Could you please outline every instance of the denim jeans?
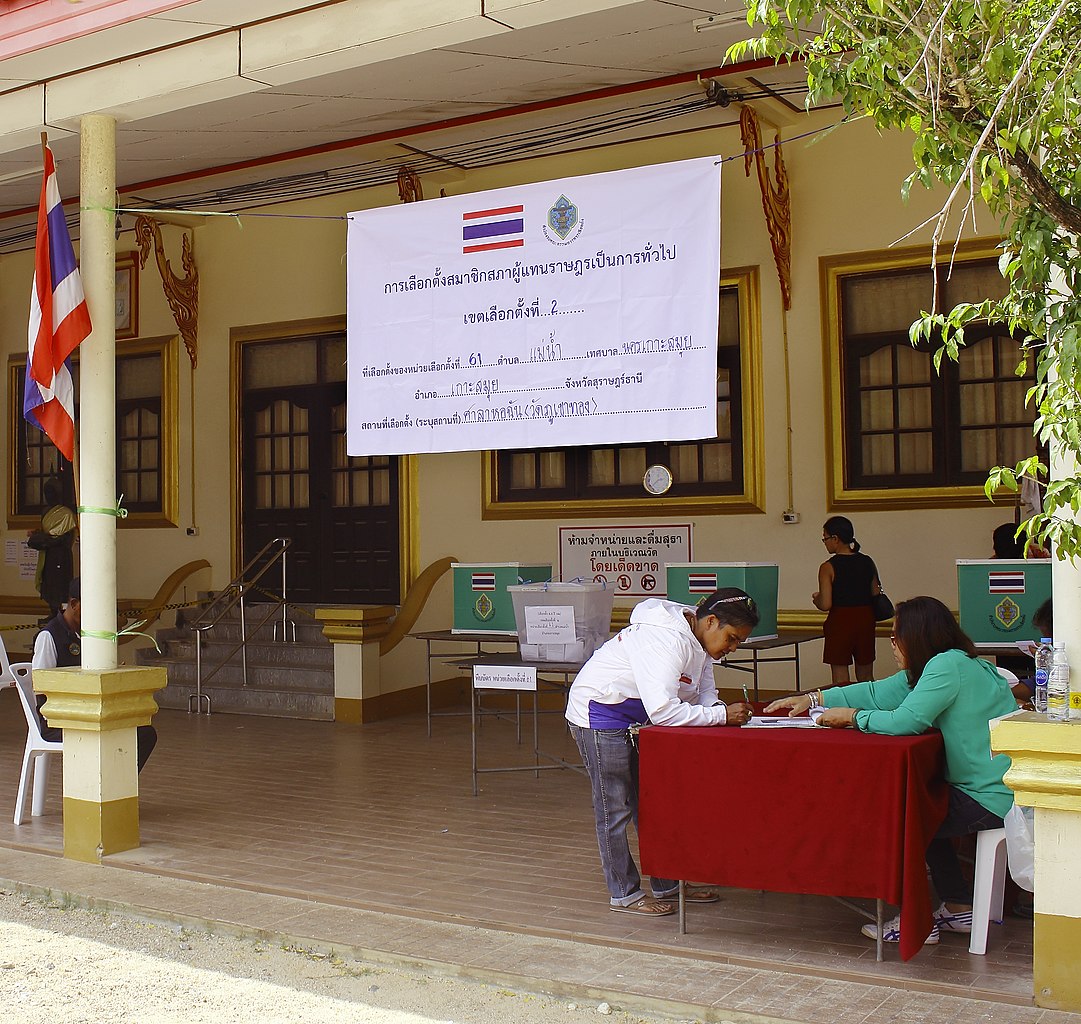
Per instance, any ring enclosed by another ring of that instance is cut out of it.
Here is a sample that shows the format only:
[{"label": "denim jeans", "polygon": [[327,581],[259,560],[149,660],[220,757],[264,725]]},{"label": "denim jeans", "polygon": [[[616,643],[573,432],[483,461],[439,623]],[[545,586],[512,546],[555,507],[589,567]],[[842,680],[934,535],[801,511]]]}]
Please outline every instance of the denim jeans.
[{"label": "denim jeans", "polygon": [[[641,877],[630,851],[627,830],[632,821],[637,829],[639,760],[637,748],[630,742],[627,729],[589,729],[569,723],[569,727],[578,747],[591,782],[597,837],[602,866],[612,905],[627,905],[642,897]],[[653,892],[666,894],[679,886],[677,880],[651,879]]]},{"label": "denim jeans", "polygon": [[953,786],[949,786],[949,804],[946,817],[927,849],[926,860],[934,886],[940,900],[971,906],[973,898],[973,887],[971,882],[966,883],[951,839],[976,832],[1003,827],[1003,820],[989,811],[967,794]]}]

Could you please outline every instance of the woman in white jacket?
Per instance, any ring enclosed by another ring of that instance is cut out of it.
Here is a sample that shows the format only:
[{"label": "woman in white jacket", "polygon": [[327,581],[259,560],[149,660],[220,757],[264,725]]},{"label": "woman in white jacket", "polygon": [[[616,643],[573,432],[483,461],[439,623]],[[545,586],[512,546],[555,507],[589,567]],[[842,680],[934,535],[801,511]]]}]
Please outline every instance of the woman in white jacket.
[{"label": "woman in white jacket", "polygon": [[[643,600],[632,611],[629,625],[599,648],[579,672],[570,690],[566,716],[591,781],[599,848],[612,910],[655,917],[673,913],[674,905],[663,900],[678,892],[678,881],[651,878],[652,897],[642,891],[640,875],[629,848],[627,829],[632,820],[637,827],[638,797],[638,753],[632,731],[641,725],[674,726],[743,725],[751,715],[750,705],[744,703],[722,704],[717,695],[712,663],[735,650],[748,636],[760,617],[752,599],[742,590],[727,587],[710,595],[694,608],[656,599]],[[720,897],[711,889],[688,890],[688,900],[711,903]]]}]

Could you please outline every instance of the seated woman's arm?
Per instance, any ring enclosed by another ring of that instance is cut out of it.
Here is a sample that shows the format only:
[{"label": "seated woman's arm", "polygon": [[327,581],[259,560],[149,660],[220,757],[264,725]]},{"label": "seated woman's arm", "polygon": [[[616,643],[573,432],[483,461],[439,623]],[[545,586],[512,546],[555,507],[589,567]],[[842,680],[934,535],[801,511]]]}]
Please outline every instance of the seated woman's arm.
[{"label": "seated woman's arm", "polygon": [[[906,673],[900,672],[882,680],[830,687],[817,692],[821,695],[821,706],[825,708],[868,708],[891,709],[899,707],[909,693]],[[790,716],[802,714],[812,705],[812,692],[808,691],[775,700],[765,708],[765,714],[773,714],[787,709]]]},{"label": "seated woman's arm", "polygon": [[928,663],[914,688],[908,692],[903,701],[894,710],[862,709],[856,712],[853,723],[859,730],[888,735],[917,735],[930,728],[939,715],[955,701],[960,687],[960,676],[956,665],[939,655]]}]

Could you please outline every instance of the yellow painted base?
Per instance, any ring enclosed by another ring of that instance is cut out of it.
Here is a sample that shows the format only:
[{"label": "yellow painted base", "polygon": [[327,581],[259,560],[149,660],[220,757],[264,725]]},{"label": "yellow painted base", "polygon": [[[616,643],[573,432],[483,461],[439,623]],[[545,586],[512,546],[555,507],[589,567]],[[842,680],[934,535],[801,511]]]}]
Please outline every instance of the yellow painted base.
[{"label": "yellow painted base", "polygon": [[137,796],[101,803],[65,797],[63,810],[65,858],[91,863],[100,863],[103,856],[135,848],[140,845],[138,802]]},{"label": "yellow painted base", "polygon": [[1037,913],[1034,917],[1033,976],[1035,1003],[1042,1007],[1077,1012],[1081,1011],[1081,973],[1078,969],[1078,951],[1081,947],[1081,919]]},{"label": "yellow painted base", "polygon": [[335,721],[352,724],[364,724],[364,701],[360,699],[335,697],[334,714]]}]

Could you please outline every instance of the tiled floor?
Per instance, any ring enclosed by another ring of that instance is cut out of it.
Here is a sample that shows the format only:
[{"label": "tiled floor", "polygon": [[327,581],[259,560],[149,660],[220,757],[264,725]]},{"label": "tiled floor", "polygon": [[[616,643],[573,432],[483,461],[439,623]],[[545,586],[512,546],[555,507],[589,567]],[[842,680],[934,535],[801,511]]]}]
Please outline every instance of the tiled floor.
[{"label": "tiled floor", "polygon": [[[771,980],[774,995],[790,980],[803,1001],[832,1002],[837,983],[862,982],[858,1005],[846,1005],[846,1021],[875,1017],[903,988],[951,997],[965,995],[1019,1007],[1031,1001],[1032,923],[1013,917],[993,929],[986,957],[970,956],[964,938],[950,935],[906,964],[889,948],[886,963],[876,964],[873,944],[859,936],[860,917],[828,898],[728,890],[721,904],[690,909],[688,935],[678,936],[675,918],[645,919],[609,913],[597,858],[587,780],[570,770],[482,775],[478,798],[471,797],[469,718],[437,718],[429,740],[422,716],[360,726],[221,715],[206,717],[164,711],[157,716],[160,744],[140,779],[142,847],[107,859],[113,866],[307,900],[452,924],[474,924],[520,935],[589,943],[628,958],[650,952],[683,958],[681,998],[692,1004],[705,981],[701,966],[711,964],[707,983],[715,994],[720,971],[732,970],[735,990],[750,986],[741,968],[785,972]],[[0,822],[0,846],[57,852],[62,848],[58,778],[52,778],[46,816],[15,828],[7,811]],[[0,691],[0,771],[13,803],[25,728],[12,690]],[[511,722],[488,719],[480,733],[481,765],[528,764],[526,748],[516,746]],[[571,759],[576,753],[558,714],[543,717],[542,748]]]}]

